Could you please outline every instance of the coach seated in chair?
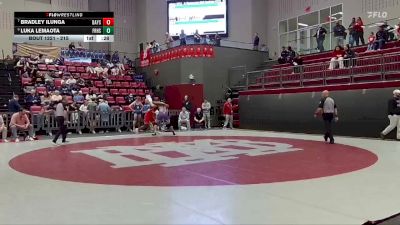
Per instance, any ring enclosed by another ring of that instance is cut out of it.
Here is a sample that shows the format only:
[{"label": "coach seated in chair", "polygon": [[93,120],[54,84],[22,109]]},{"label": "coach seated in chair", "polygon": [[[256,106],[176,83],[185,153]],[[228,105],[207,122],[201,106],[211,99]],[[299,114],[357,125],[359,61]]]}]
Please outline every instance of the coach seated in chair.
[{"label": "coach seated in chair", "polygon": [[185,107],[182,107],[182,110],[179,115],[178,122],[179,130],[190,130],[191,126],[190,125],[190,114]]},{"label": "coach seated in chair", "polygon": [[203,113],[201,109],[202,108],[197,108],[197,110],[194,116],[194,128],[197,128],[198,127],[202,129],[205,127],[205,121]]},{"label": "coach seated in chair", "polygon": [[23,109],[20,110],[20,111],[13,114],[10,121],[10,129],[12,133],[13,139],[14,137],[15,142],[19,142],[19,140],[17,132],[19,131],[28,132],[28,136],[29,135],[26,140],[33,141],[34,136],[33,127],[29,120],[27,113],[27,111]]}]

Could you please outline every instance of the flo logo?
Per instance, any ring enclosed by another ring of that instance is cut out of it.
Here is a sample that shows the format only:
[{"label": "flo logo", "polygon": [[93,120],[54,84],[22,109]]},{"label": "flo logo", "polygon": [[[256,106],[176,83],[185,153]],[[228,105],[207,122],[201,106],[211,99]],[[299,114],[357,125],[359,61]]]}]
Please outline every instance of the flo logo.
[{"label": "flo logo", "polygon": [[11,168],[24,174],[34,176],[38,179],[46,178],[56,180],[95,184],[114,185],[147,186],[210,186],[260,184],[317,178],[341,174],[362,169],[374,164],[377,160],[377,156],[366,150],[350,146],[340,145],[328,145],[323,142],[281,138],[245,136],[214,136],[210,137],[194,136],[170,136],[166,137],[153,137],[133,138],[109,140],[72,144],[36,150],[22,154],[10,160],[9,164]]},{"label": "flo logo", "polygon": [[372,12],[367,12],[368,16],[368,18],[386,18],[388,17],[388,13],[385,11],[370,11]]},{"label": "flo logo", "polygon": [[178,143],[174,142],[152,143],[137,147],[125,146],[120,146],[100,147],[92,150],[74,151],[74,153],[82,153],[110,163],[113,168],[122,168],[143,166],[158,165],[165,167],[172,167],[212,162],[237,159],[240,155],[253,156],[258,156],[303,150],[295,147],[289,144],[272,142],[262,142],[242,140],[233,140],[227,139],[223,140],[203,139],[190,142]]}]

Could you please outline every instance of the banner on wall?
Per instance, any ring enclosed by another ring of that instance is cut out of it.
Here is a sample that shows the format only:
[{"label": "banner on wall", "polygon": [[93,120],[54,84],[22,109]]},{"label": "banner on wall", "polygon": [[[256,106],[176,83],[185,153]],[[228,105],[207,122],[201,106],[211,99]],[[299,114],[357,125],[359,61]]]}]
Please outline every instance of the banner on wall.
[{"label": "banner on wall", "polygon": [[37,45],[27,44],[17,43],[13,43],[13,54],[16,56],[27,56],[34,55],[36,56],[40,54],[50,57],[58,58],[60,54],[61,49],[60,47],[50,46]]}]

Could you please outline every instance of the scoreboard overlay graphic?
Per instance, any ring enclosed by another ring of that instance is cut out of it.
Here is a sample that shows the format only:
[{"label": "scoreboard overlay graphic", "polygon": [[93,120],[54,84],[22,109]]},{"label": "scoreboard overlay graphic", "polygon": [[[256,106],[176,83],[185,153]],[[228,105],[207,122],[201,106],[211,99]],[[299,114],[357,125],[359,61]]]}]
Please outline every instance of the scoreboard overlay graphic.
[{"label": "scoreboard overlay graphic", "polygon": [[114,12],[14,12],[14,42],[18,43],[29,42],[114,42]]}]

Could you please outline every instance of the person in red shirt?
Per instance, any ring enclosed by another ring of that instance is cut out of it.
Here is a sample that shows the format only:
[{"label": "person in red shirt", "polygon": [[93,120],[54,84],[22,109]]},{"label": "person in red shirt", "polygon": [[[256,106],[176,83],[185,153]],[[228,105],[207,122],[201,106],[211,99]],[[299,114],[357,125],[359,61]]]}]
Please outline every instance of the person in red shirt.
[{"label": "person in red shirt", "polygon": [[147,112],[145,113],[144,118],[144,125],[138,128],[136,128],[135,133],[138,134],[139,132],[143,132],[148,130],[152,128],[153,126],[153,132],[154,130],[153,136],[156,135],[157,127],[156,121],[156,117],[157,105],[153,104],[151,109]]},{"label": "person in red shirt", "polygon": [[362,20],[361,17],[358,17],[355,24],[354,23],[354,27],[353,27],[356,33],[356,35],[355,42],[358,47],[360,40],[362,45],[365,45],[364,35],[364,31],[363,27],[364,25]]},{"label": "person in red shirt", "polygon": [[344,68],[343,58],[344,54],[344,51],[341,46],[336,46],[335,50],[333,51],[332,56],[333,56],[330,61],[330,65],[328,69],[331,70],[335,69],[337,66],[337,64],[339,64],[339,68],[342,69]]},{"label": "person in red shirt", "polygon": [[374,33],[375,32],[371,32],[369,37],[368,38],[368,44],[367,51],[373,51],[374,49],[374,44],[376,40],[376,37]]},{"label": "person in red shirt", "polygon": [[230,128],[233,129],[233,107],[231,102],[232,102],[231,98],[228,98],[226,102],[225,102],[223,107],[223,111],[225,118],[225,122],[223,128],[224,129],[226,129],[229,122],[230,126]]}]

